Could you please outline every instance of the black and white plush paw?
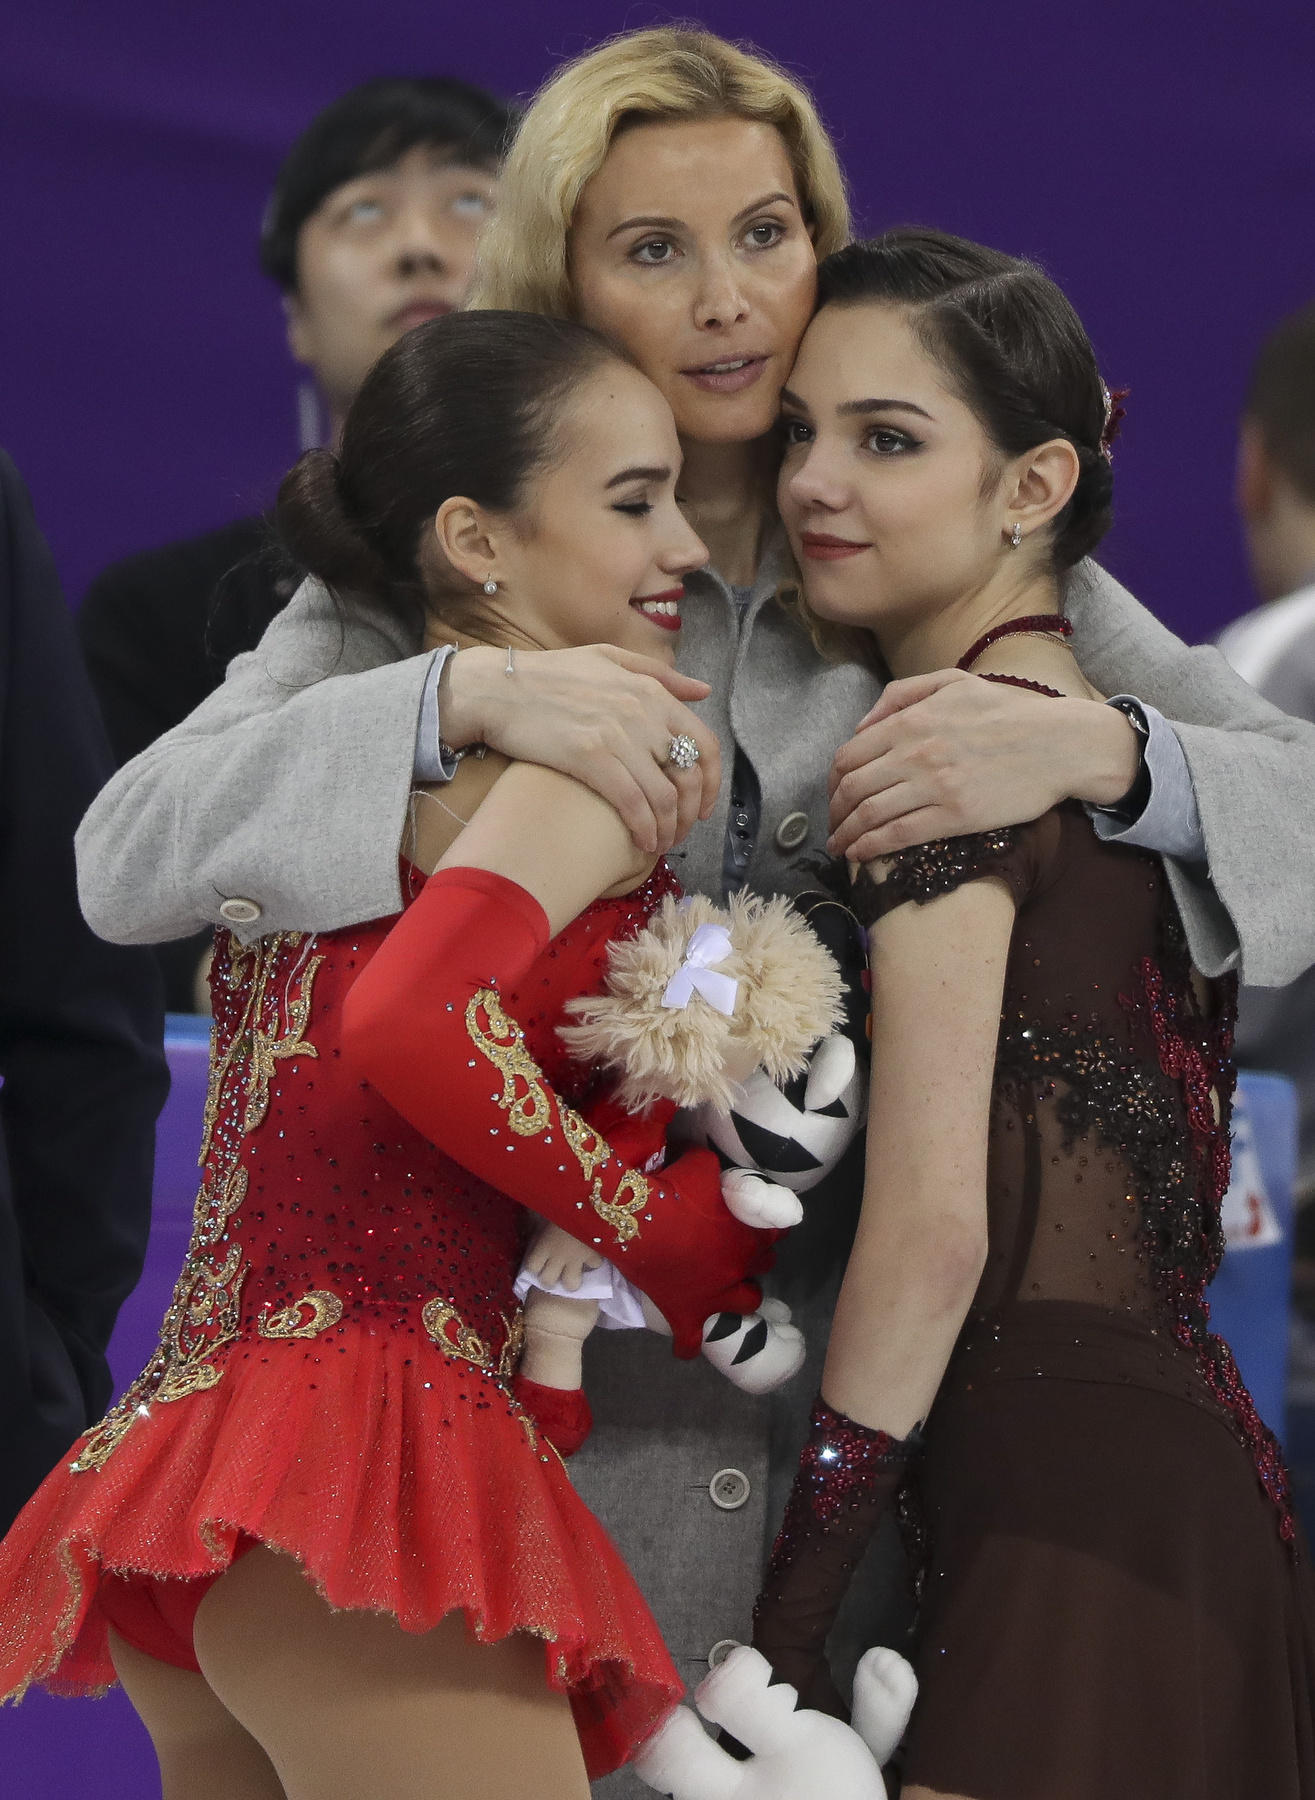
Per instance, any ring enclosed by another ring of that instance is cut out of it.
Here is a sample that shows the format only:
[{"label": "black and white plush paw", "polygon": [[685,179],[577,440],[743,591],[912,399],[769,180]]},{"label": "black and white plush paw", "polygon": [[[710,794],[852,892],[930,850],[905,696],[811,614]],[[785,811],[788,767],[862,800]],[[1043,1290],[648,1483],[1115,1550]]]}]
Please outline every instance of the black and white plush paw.
[{"label": "black and white plush paw", "polygon": [[760,1070],[737,1086],[731,1109],[724,1113],[706,1105],[683,1116],[681,1131],[715,1150],[726,1170],[758,1171],[771,1182],[801,1194],[816,1185],[835,1167],[861,1128],[866,1110],[866,1068],[850,1037],[839,1031],[822,1040],[812,1054],[807,1070],[780,1089]]},{"label": "black and white plush paw", "polygon": [[746,1315],[726,1311],[713,1316],[704,1324],[702,1355],[742,1392],[757,1395],[768,1393],[791,1379],[803,1365],[806,1351],[804,1336],[790,1321],[789,1309],[782,1302],[765,1300],[760,1311]]}]

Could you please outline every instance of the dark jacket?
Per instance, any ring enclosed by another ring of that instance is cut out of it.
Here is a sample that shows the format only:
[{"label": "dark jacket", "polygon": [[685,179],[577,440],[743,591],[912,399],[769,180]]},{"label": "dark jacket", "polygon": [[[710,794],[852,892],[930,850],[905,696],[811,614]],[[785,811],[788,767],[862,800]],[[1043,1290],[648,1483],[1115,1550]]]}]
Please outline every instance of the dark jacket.
[{"label": "dark jacket", "polygon": [[[120,767],[192,712],[222,681],[232,658],[255,647],[300,580],[280,550],[270,521],[259,515],[117,562],[103,571],[90,586],[77,618],[77,630],[117,763]],[[170,1011],[194,1011],[194,973],[212,935],[207,932],[156,947]]]},{"label": "dark jacket", "polygon": [[190,714],[221,683],[230,660],[255,647],[300,580],[281,555],[269,520],[257,516],[111,564],[91,583],[77,617],[77,630],[117,764],[121,766]]},{"label": "dark jacket", "polygon": [[149,1232],[155,1121],[168,1089],[159,980],[149,952],[108,945],[93,935],[78,909],[73,848],[74,828],[114,767],[50,554],[35,524],[28,493],[12,462],[0,451],[0,979],[0,1519],[2,1530],[77,1436],[107,1408],[112,1384],[105,1352],[120,1306],[140,1276]]}]

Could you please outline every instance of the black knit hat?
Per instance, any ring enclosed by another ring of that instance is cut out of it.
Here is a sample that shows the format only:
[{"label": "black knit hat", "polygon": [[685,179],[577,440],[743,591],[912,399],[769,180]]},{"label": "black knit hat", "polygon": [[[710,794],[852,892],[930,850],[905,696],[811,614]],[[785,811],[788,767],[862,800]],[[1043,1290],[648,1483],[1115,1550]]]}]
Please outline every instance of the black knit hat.
[{"label": "black knit hat", "polygon": [[479,168],[496,169],[519,119],[515,109],[482,89],[451,78],[382,78],[363,83],[327,107],[299,138],[281,168],[263,220],[260,239],[260,266],[286,291],[295,290],[297,279],[297,241],[302,226],[333,190],[358,177],[391,166],[414,147],[428,145],[450,150],[457,162]]}]

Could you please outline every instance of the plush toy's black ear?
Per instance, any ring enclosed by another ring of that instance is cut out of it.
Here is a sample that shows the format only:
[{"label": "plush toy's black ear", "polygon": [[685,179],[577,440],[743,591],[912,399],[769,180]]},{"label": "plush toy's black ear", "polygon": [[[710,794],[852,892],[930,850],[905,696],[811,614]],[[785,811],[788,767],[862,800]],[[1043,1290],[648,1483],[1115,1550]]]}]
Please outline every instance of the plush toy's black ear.
[{"label": "plush toy's black ear", "polygon": [[[865,1057],[869,1046],[870,985],[866,933],[847,903],[848,884],[843,863],[836,875],[833,865],[826,865],[827,884],[793,897],[792,905],[836,961],[845,983],[845,1020],[839,1028]],[[814,862],[809,870],[820,879],[824,871]]]}]

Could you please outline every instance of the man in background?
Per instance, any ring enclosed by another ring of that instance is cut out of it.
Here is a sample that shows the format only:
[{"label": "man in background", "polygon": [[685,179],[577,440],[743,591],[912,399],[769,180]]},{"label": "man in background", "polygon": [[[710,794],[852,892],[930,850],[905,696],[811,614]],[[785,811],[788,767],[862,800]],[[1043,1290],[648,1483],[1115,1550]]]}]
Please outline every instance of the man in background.
[{"label": "man in background", "polygon": [[5,941],[0,963],[0,1533],[81,1431],[104,1414],[113,1388],[105,1351],[120,1307],[140,1276],[149,1230],[156,1119],[167,1092],[159,977],[148,952],[103,943],[86,925],[77,902],[73,831],[113,767],[50,554],[37,528],[26,489],[12,462],[0,452],[0,917]]},{"label": "man in background", "polygon": [[[321,113],[294,146],[277,179],[260,234],[260,265],[282,290],[289,348],[295,360],[312,373],[334,439],[353,396],[374,360],[409,328],[461,306],[473,272],[478,235],[493,207],[500,159],[515,122],[512,110],[487,92],[454,79],[383,79],[356,88]],[[232,657],[253,648],[301,580],[281,555],[269,519],[258,516],[114,564],[93,581],[78,617],[78,631],[116,759],[121,765],[186,716],[221,683]],[[185,939],[159,948],[170,1010],[192,1011],[200,943]]]},{"label": "man in background", "polygon": [[[1264,344],[1256,364],[1241,427],[1237,495],[1255,586],[1265,603],[1224,630],[1218,645],[1237,672],[1270,701],[1297,717],[1315,722],[1315,308],[1311,306],[1285,320]],[[1285,989],[1243,988],[1239,1003],[1238,1059],[1242,1066],[1285,1073],[1297,1084],[1300,1112],[1297,1253],[1315,1293],[1315,1019],[1315,971],[1309,971]],[[1293,796],[1296,806],[1315,806],[1315,795]]]}]

